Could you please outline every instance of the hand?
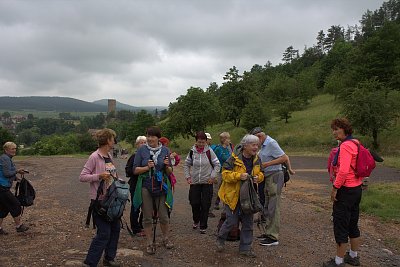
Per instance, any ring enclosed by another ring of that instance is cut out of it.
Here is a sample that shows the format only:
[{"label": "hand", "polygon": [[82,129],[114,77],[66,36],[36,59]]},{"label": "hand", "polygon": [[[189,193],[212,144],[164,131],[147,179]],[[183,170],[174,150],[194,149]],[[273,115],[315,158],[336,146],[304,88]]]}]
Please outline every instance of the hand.
[{"label": "hand", "polygon": [[176,152],[172,152],[170,156],[173,157],[175,157],[177,155]]},{"label": "hand", "polygon": [[246,173],[241,173],[240,175],[240,179],[243,180],[247,180],[248,176],[248,174]]},{"label": "hand", "polygon": [[336,197],[337,193],[337,189],[333,187],[331,193],[331,201],[333,202],[337,201]]},{"label": "hand", "polygon": [[18,168],[17,173],[22,174],[26,173],[25,172],[24,169],[19,169]]},{"label": "hand", "polygon": [[189,177],[185,179],[187,180],[187,182],[189,185],[192,184],[192,179],[193,178]]},{"label": "hand", "polygon": [[258,183],[259,177],[260,176],[253,176],[253,181],[254,183]]},{"label": "hand", "polygon": [[209,178],[208,180],[208,184],[214,184],[216,179],[214,178]]},{"label": "hand", "polygon": [[99,175],[99,180],[109,181],[111,178],[111,174],[109,172],[105,172]]},{"label": "hand", "polygon": [[290,175],[294,175],[295,173],[296,172],[292,169],[289,169],[288,171]]},{"label": "hand", "polygon": [[166,167],[168,167],[170,165],[169,158],[167,155],[166,157],[165,157],[163,162]]},{"label": "hand", "polygon": [[153,160],[149,160],[148,163],[149,170],[150,169],[155,167],[154,161]]},{"label": "hand", "polygon": [[269,163],[270,162],[263,162],[262,165],[263,168],[266,168],[270,166]]}]

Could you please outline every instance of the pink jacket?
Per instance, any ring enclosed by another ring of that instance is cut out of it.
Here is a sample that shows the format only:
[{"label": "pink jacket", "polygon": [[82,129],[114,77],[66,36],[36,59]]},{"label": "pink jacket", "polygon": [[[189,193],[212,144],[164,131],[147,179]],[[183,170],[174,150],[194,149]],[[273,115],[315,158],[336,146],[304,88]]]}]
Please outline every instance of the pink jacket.
[{"label": "pink jacket", "polygon": [[[100,174],[105,172],[106,171],[106,167],[104,158],[100,155],[99,150],[96,150],[96,151],[92,153],[89,157],[89,158],[85,164],[83,169],[81,172],[79,179],[82,182],[89,182],[90,184],[90,189],[89,191],[90,195],[90,199],[91,199],[95,200],[97,195],[97,190],[100,184],[99,176]],[[109,153],[109,157],[112,161],[112,157]],[[102,199],[102,196],[100,196],[99,199]],[[105,192],[105,190],[102,191]]]},{"label": "pink jacket", "polygon": [[358,186],[362,184],[362,177],[357,177],[354,170],[356,166],[356,159],[358,151],[357,145],[350,141],[346,141],[341,144],[340,149],[337,166],[336,178],[333,184],[334,187],[338,189],[343,186],[348,187],[354,187]]}]

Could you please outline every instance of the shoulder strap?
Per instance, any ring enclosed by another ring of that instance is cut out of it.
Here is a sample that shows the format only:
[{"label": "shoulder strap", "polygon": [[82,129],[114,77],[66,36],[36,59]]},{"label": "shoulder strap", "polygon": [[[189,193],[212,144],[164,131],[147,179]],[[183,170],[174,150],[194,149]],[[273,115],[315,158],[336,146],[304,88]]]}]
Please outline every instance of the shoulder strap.
[{"label": "shoulder strap", "polygon": [[104,181],[103,179],[100,183],[99,187],[98,188],[96,197],[96,201],[98,201],[100,194],[104,193],[103,192]]},{"label": "shoulder strap", "polygon": [[214,167],[214,166],[211,159],[211,153],[209,149],[208,151],[207,149],[206,154],[209,160],[211,166]]}]

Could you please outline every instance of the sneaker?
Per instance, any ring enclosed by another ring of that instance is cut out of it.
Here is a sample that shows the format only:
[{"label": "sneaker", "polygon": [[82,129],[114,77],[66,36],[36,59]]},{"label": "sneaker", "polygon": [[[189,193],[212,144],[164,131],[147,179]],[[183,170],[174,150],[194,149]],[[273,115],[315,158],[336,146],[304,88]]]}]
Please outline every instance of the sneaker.
[{"label": "sneaker", "polygon": [[218,252],[222,252],[224,249],[224,243],[222,239],[217,238],[216,245],[216,251]]},{"label": "sneaker", "polygon": [[256,258],[256,255],[253,250],[249,250],[245,251],[240,251],[239,255],[240,254],[242,256],[248,257],[251,258]]},{"label": "sneaker", "polygon": [[335,267],[339,266],[340,267],[344,267],[345,265],[345,263],[344,262],[338,265],[336,263],[334,258],[332,258],[328,261],[323,263],[323,267]]},{"label": "sneaker", "polygon": [[168,249],[172,249],[174,246],[174,244],[168,239],[164,239],[163,242],[164,247]]},{"label": "sneaker", "polygon": [[347,251],[344,257],[344,262],[350,265],[355,266],[360,266],[360,258],[359,256],[355,257],[354,258],[349,255],[349,251],[348,253]]},{"label": "sneaker", "polygon": [[200,234],[206,234],[206,229],[200,229]]},{"label": "sneaker", "polygon": [[122,266],[121,265],[121,264],[113,260],[109,260],[103,259],[103,266],[118,267]]},{"label": "sneaker", "polygon": [[259,244],[263,246],[269,246],[278,245],[279,243],[278,241],[270,238],[271,237],[266,237],[266,238],[260,241]]},{"label": "sneaker", "polygon": [[16,228],[16,231],[19,232],[24,232],[28,230],[30,228],[28,227],[23,224],[20,225],[20,226]]},{"label": "sneaker", "polygon": [[8,235],[8,232],[4,231],[1,227],[0,229],[0,235]]},{"label": "sneaker", "polygon": [[199,225],[199,223],[193,223],[192,227],[193,229],[197,229]]},{"label": "sneaker", "polygon": [[267,235],[266,234],[262,234],[258,236],[257,235],[257,239],[266,239],[267,237]]},{"label": "sneaker", "polygon": [[210,212],[209,211],[208,217],[212,218],[216,217],[214,213]]}]

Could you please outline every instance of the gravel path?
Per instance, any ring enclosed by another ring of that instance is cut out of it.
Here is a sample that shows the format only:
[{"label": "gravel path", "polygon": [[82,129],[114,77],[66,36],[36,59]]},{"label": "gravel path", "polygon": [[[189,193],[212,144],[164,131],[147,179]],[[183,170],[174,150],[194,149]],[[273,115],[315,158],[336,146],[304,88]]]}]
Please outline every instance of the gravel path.
[{"label": "gravel path", "polygon": [[[188,186],[183,180],[183,172],[181,167],[174,169],[178,180],[175,193],[175,204],[171,219],[172,238],[176,247],[170,251],[159,246],[154,257],[143,254],[145,243],[144,238],[130,237],[126,230],[122,230],[119,244],[118,257],[125,266],[321,266],[322,262],[334,255],[335,249],[332,226],[330,219],[331,207],[328,196],[330,186],[325,170],[326,160],[322,158],[291,157],[293,167],[298,170],[297,174],[287,186],[283,195],[282,208],[281,240],[279,246],[268,248],[260,246],[254,240],[253,247],[257,255],[256,260],[238,257],[238,242],[228,242],[224,253],[215,253],[215,234],[218,218],[209,218],[209,227],[206,236],[191,228],[191,210],[187,198]],[[88,184],[78,182],[78,177],[86,159],[67,157],[32,157],[16,161],[17,167],[24,167],[32,171],[27,178],[31,180],[37,191],[35,206],[25,209],[24,218],[31,228],[26,234],[15,234],[10,216],[5,219],[4,228],[11,233],[7,236],[0,236],[0,266],[78,266],[83,260],[94,233],[93,229],[84,227],[88,203]],[[400,266],[400,258],[398,249],[400,245],[400,224],[382,223],[378,219],[363,215],[360,220],[363,242],[361,253],[362,266]],[[398,170],[379,167],[371,181],[396,181],[399,176]],[[117,159],[120,177],[124,175],[125,160]],[[254,224],[254,237],[261,233]],[[124,218],[129,218],[129,206]],[[215,211],[218,217],[220,212]]]}]

